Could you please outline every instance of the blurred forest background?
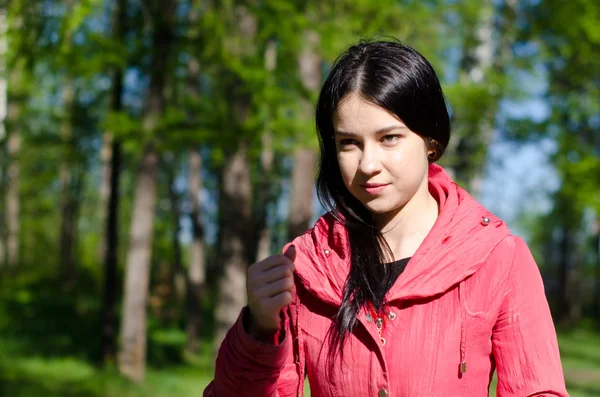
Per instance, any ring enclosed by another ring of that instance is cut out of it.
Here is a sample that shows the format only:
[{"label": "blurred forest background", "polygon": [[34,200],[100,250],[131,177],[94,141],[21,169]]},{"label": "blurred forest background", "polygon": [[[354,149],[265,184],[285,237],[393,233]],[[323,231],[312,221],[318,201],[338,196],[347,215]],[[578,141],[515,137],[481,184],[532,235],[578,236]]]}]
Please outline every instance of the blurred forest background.
[{"label": "blurred forest background", "polygon": [[313,116],[317,94],[335,56],[362,37],[393,36],[421,51],[433,64],[443,84],[451,110],[453,136],[442,163],[459,182],[527,239],[541,268],[557,327],[569,390],[572,396],[600,396],[600,55],[600,2],[593,0],[383,0],[307,1],[289,0],[0,0],[0,396],[199,396],[212,377],[215,349],[245,303],[245,270],[248,265],[280,250],[284,243],[305,231],[322,212],[313,191],[317,144]]}]

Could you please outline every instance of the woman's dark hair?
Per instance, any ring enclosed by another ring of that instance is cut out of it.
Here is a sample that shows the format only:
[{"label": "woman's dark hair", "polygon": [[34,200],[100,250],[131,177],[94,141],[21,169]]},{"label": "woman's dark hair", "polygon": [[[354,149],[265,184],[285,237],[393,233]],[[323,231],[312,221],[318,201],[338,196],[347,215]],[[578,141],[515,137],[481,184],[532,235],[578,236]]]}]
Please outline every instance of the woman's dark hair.
[{"label": "woman's dark hair", "polygon": [[374,226],[372,214],[349,191],[344,184],[338,162],[334,134],[333,117],[341,101],[350,94],[356,93],[366,100],[393,113],[411,130],[424,138],[427,146],[434,154],[428,161],[433,162],[440,158],[448,143],[450,135],[450,122],[443,93],[436,74],[429,62],[415,50],[396,41],[362,41],[358,44],[350,47],[335,61],[321,91],[316,108],[316,122],[320,146],[320,160],[316,183],[318,196],[323,206],[345,225],[348,232],[351,251],[351,269],[345,284],[342,302],[329,333],[330,351],[330,363],[337,352],[341,354],[347,337],[356,324],[360,309],[370,303],[378,309],[385,303],[374,293],[384,285],[393,282],[389,277],[391,270],[387,263],[392,253],[379,230]]}]

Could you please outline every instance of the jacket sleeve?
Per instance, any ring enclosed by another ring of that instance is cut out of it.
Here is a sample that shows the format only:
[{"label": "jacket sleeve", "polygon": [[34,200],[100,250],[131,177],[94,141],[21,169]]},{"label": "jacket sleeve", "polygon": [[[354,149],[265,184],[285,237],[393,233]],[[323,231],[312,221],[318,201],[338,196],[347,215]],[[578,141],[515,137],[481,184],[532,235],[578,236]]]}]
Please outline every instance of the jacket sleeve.
[{"label": "jacket sleeve", "polygon": [[256,341],[246,331],[243,324],[243,319],[247,312],[247,306],[242,311],[236,322],[228,332],[219,350],[216,362],[214,379],[204,391],[203,397],[295,397],[299,395],[303,383],[302,372],[304,364],[300,363],[297,340],[294,336],[296,330],[292,318],[295,313],[295,307],[282,311],[281,343],[277,345],[270,345]]},{"label": "jacket sleeve", "polygon": [[530,251],[522,239],[511,236],[514,247],[514,256],[506,285],[506,289],[492,336],[493,353],[496,363],[498,380],[497,397],[552,396],[568,397],[565,385],[555,330],[544,290],[543,282],[538,268]]}]

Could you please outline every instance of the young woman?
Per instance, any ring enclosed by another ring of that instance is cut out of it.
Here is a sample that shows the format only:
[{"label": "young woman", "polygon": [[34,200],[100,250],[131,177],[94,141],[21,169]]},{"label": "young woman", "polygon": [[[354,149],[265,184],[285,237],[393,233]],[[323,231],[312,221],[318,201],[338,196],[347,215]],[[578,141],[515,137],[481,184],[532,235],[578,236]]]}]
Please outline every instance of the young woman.
[{"label": "young woman", "polygon": [[413,49],[396,42],[370,42],[352,46],[336,61],[318,99],[316,119],[320,142],[320,165],[316,183],[321,202],[330,210],[313,228],[284,248],[284,253],[253,264],[248,271],[248,304],[223,342],[216,363],[215,379],[204,392],[204,397],[272,397],[297,396],[303,392],[304,379],[308,377],[312,397],[487,396],[492,375],[498,373],[498,397],[567,396],[555,333],[538,268],[523,240],[512,235],[506,225],[455,184],[443,169],[433,163],[443,155],[450,136],[449,117],[440,84],[429,62]]}]

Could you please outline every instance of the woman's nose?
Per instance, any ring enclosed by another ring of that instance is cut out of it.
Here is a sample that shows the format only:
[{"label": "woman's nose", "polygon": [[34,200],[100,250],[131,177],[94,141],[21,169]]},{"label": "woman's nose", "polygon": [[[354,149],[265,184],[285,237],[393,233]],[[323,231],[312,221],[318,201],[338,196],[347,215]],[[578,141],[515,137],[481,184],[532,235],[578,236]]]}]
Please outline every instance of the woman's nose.
[{"label": "woman's nose", "polygon": [[365,145],[362,152],[359,165],[359,171],[366,175],[371,175],[376,174],[380,172],[382,168],[381,159],[380,153],[374,145]]}]

